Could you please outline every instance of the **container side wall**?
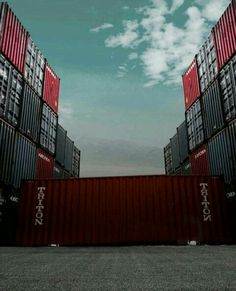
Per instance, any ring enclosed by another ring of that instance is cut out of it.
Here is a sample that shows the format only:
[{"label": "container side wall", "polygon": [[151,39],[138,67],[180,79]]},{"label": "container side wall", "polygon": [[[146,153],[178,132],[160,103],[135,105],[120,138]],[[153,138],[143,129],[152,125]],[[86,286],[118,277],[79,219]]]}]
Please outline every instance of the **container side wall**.
[{"label": "container side wall", "polygon": [[181,165],[181,174],[184,175],[191,175],[192,172],[191,167],[191,162],[189,158]]},{"label": "container side wall", "polygon": [[63,167],[59,166],[61,165],[56,162],[54,162],[53,175],[54,178],[64,178],[64,171]]},{"label": "container side wall", "polygon": [[231,158],[233,165],[233,177],[235,185],[236,183],[236,120],[235,120],[229,124],[229,136],[231,151]]},{"label": "container side wall", "polygon": [[188,156],[188,146],[187,129],[187,125],[185,120],[177,129],[177,133],[178,139],[179,149],[180,161],[181,163],[186,160],[186,159]]},{"label": "container side wall", "polygon": [[209,175],[209,169],[208,154],[208,150],[207,145],[204,145],[190,155],[191,166],[191,170],[193,175]]},{"label": "container side wall", "polygon": [[74,145],[73,154],[73,160],[72,171],[73,177],[79,177],[80,173],[80,150],[75,146]]},{"label": "container side wall", "polygon": [[41,149],[37,149],[36,158],[36,178],[51,178],[53,177],[53,173],[54,161],[53,157],[51,156],[43,150]]},{"label": "container side wall", "polygon": [[67,135],[66,139],[65,152],[65,170],[66,170],[71,174],[72,174],[73,160],[73,155],[74,143]]},{"label": "container side wall", "polygon": [[171,148],[171,144],[169,142],[168,144],[164,149],[164,155],[165,169],[165,173],[168,175],[173,173],[172,156]]},{"label": "container side wall", "polygon": [[173,169],[176,170],[180,165],[180,161],[179,148],[178,137],[176,133],[170,140],[171,148],[172,157],[172,161]]},{"label": "container side wall", "polygon": [[60,163],[63,167],[65,163],[65,153],[66,137],[67,133],[65,129],[59,124],[58,125],[57,130],[57,134],[56,151],[56,161]]}]

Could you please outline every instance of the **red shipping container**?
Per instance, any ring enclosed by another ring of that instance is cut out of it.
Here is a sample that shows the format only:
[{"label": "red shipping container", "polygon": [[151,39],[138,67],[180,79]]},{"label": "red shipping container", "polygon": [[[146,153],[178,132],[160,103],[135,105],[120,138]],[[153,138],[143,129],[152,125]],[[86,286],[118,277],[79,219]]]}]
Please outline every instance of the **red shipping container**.
[{"label": "red shipping container", "polygon": [[213,29],[214,39],[216,49],[218,68],[219,71],[229,59],[235,54],[236,50],[236,2],[232,1]]},{"label": "red shipping container", "polygon": [[52,178],[53,176],[54,158],[47,153],[43,150],[39,148],[37,151],[36,158],[36,165],[37,163],[36,170],[36,178]]},{"label": "red shipping container", "polygon": [[43,99],[57,114],[58,110],[58,104],[59,94],[60,80],[50,67],[48,63],[46,63],[45,72],[44,86],[43,93]]},{"label": "red shipping container", "polygon": [[200,95],[200,90],[198,74],[198,68],[196,60],[196,58],[195,58],[184,75],[182,77],[184,94],[185,102],[185,109],[187,110],[191,105]]},{"label": "red shipping container", "polygon": [[193,175],[209,175],[209,167],[208,156],[208,152],[207,145],[204,144],[204,145],[199,148],[199,149],[192,153],[190,157],[191,163],[191,170]]},{"label": "red shipping container", "polygon": [[228,212],[224,192],[223,183],[220,177],[186,176],[136,176],[131,177],[96,178],[40,180],[26,181],[22,187],[20,197],[19,214],[17,236],[17,244],[23,246],[44,246],[52,244],[69,245],[131,244],[140,243],[171,243],[186,242],[190,240],[212,243],[230,242]]},{"label": "red shipping container", "polygon": [[7,3],[2,3],[0,6],[0,14],[1,12],[0,19],[0,50],[15,66],[23,75],[24,70],[26,50],[27,41],[28,39],[28,35],[26,31],[18,19],[9,7]]}]

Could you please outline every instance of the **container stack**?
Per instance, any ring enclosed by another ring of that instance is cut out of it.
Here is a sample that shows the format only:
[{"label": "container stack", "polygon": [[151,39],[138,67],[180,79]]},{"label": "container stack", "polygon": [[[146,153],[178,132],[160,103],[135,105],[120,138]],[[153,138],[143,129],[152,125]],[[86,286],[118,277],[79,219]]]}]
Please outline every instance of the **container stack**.
[{"label": "container stack", "polygon": [[[0,188],[2,193],[5,188],[18,191],[22,179],[45,178],[72,176],[79,177],[80,159],[80,152],[73,142],[68,138],[67,133],[58,123],[58,107],[60,80],[33,40],[30,34],[24,27],[9,7],[7,3],[0,3]],[[60,169],[62,173],[58,173],[56,169]],[[61,131],[65,133],[63,138]],[[64,144],[62,140],[64,137]]]},{"label": "container stack", "polygon": [[[212,30],[210,34],[205,42],[182,77],[185,102],[185,121],[186,127],[183,131],[186,135],[180,133],[178,129],[174,137],[170,139],[170,143],[164,148],[164,154],[166,174],[170,174],[217,175],[222,175],[226,184],[230,185],[234,185],[236,180],[236,75],[236,1],[233,0],[229,5]],[[187,154],[185,149],[187,143]]]}]

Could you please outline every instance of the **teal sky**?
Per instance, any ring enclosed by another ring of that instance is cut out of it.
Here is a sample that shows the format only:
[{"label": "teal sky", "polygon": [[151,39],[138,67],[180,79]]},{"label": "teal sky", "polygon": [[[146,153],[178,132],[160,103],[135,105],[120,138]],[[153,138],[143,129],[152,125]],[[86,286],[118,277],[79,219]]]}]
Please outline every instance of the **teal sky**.
[{"label": "teal sky", "polygon": [[229,0],[134,0],[101,0],[97,1],[87,0],[9,0],[8,3],[30,33],[33,39],[61,79],[61,86],[59,106],[60,117],[59,121],[68,131],[68,135],[74,140],[81,150],[81,176],[101,176],[164,173],[164,166],[162,148],[166,145],[178,126],[184,119],[184,103],[181,80],[181,75],[190,63],[209,33],[211,28],[230,2]]}]

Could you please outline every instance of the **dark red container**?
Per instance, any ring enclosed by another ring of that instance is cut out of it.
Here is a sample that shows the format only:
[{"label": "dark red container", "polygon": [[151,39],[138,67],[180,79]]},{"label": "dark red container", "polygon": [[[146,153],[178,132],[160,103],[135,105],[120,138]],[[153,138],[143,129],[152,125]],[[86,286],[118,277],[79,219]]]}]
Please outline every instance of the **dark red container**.
[{"label": "dark red container", "polygon": [[220,70],[236,51],[236,2],[232,1],[213,29],[214,39],[216,49],[218,68],[218,70]]},{"label": "dark red container", "polygon": [[53,176],[54,158],[43,150],[39,148],[37,149],[36,160],[36,178],[52,178]]},{"label": "dark red container", "polygon": [[191,170],[193,175],[209,175],[209,167],[208,156],[208,152],[207,145],[203,144],[205,145],[203,145],[190,155],[191,165]]},{"label": "dark red container", "polygon": [[17,236],[17,244],[23,246],[44,246],[52,244],[69,245],[131,244],[138,243],[176,243],[191,240],[213,243],[226,242],[230,241],[228,226],[228,211],[225,199],[223,183],[220,177],[186,176],[135,176],[133,177],[94,178],[25,181],[21,190],[19,210],[19,222]]},{"label": "dark red container", "polygon": [[0,4],[0,14],[1,12],[0,19],[0,50],[15,66],[23,75],[25,62],[26,47],[27,43],[28,35],[26,31],[18,19],[9,7],[7,3],[3,2],[5,3]]},{"label": "dark red container", "polygon": [[184,94],[185,102],[185,109],[187,110],[191,105],[200,95],[200,90],[198,74],[198,68],[196,60],[196,58],[195,57],[193,61],[186,72],[182,77]]},{"label": "dark red container", "polygon": [[45,72],[44,86],[43,93],[43,99],[57,114],[58,110],[58,104],[59,94],[60,80],[51,68],[48,63],[46,63]]}]

